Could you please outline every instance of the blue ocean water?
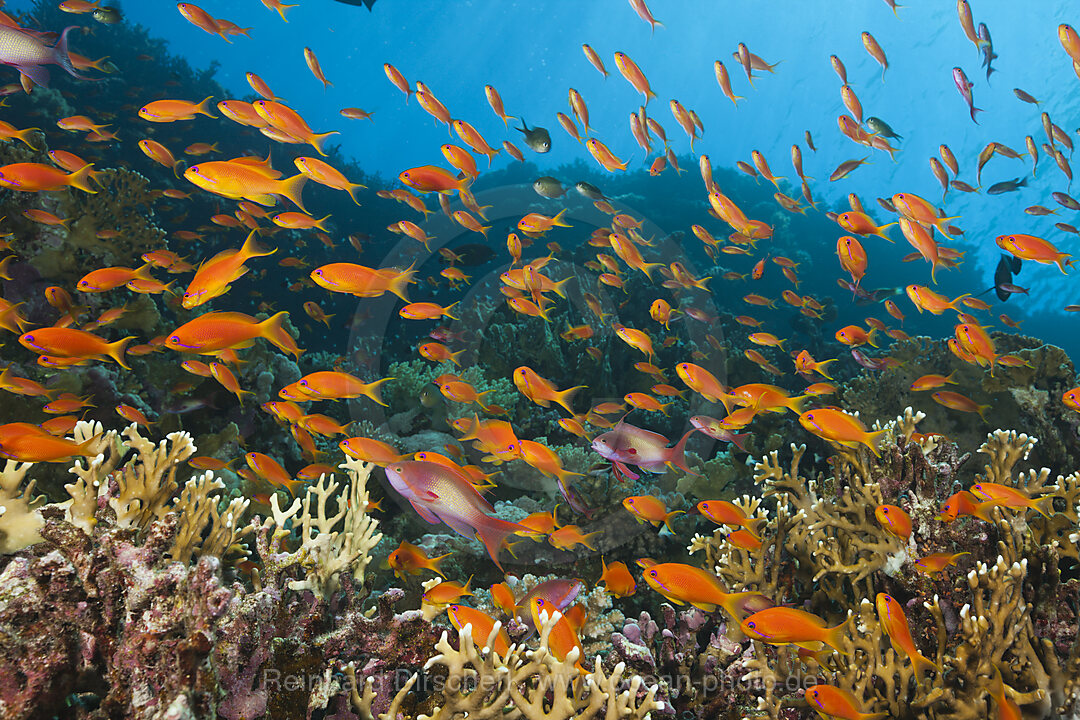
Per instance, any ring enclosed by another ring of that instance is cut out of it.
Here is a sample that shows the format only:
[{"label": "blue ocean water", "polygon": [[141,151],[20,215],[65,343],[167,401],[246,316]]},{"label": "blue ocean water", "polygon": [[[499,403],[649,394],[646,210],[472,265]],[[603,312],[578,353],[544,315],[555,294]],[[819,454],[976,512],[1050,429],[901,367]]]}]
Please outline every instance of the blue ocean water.
[{"label": "blue ocean water", "polygon": [[[569,112],[567,89],[576,88],[588,103],[593,131],[619,156],[641,168],[644,157],[630,135],[628,117],[643,99],[618,73],[611,55],[623,51],[639,64],[658,96],[648,110],[666,126],[674,151],[684,156],[691,147],[666,108],[670,98],[699,113],[706,131],[694,150],[709,155],[715,168],[730,167],[760,149],[777,175],[791,176],[790,146],[802,144],[806,173],[815,178],[814,195],[836,208],[847,209],[846,194],[854,191],[880,223],[888,217],[873,200],[903,190],[937,200],[942,194],[927,162],[945,142],[960,161],[960,179],[974,185],[978,152],[992,140],[1022,151],[1028,133],[1043,143],[1040,110],[1072,134],[1078,80],[1056,37],[1057,24],[1069,20],[1069,3],[1048,1],[1035,8],[1000,2],[973,3],[975,22],[989,26],[998,56],[988,81],[975,46],[964,37],[953,3],[914,3],[895,14],[884,1],[857,0],[774,3],[653,2],[652,12],[664,24],[653,32],[623,0],[588,2],[445,2],[378,0],[371,11],[331,0],[298,0],[286,23],[256,0],[205,0],[203,9],[253,30],[229,43],[186,22],[171,1],[123,2],[126,18],[146,27],[197,68],[221,63],[215,77],[238,97],[251,95],[244,73],[254,71],[304,115],[316,131],[338,130],[340,147],[367,171],[390,179],[409,166],[443,163],[439,146],[447,141],[446,130],[389,84],[382,63],[392,62],[410,82],[423,81],[454,115],[468,120],[496,147],[505,138],[522,146],[519,133],[505,127],[485,103],[484,84],[497,87],[510,114],[549,128],[554,140],[552,152],[528,159],[547,171],[579,159],[594,164],[587,151],[559,128],[554,113]],[[1020,192],[997,196],[950,191],[943,206],[965,232],[957,245],[967,253],[961,271],[941,273],[939,291],[951,296],[988,289],[1000,252],[993,240],[997,235],[1018,232],[1047,237],[1067,253],[1077,239],[1052,227],[1055,221],[1072,222],[1075,214],[1050,200],[1051,191],[1070,191],[1070,182],[1043,153],[1036,174]],[[1016,280],[1030,295],[1013,297],[1001,308],[1023,323],[1023,331],[1077,351],[1071,320],[1060,308],[1080,298],[1069,295],[1072,281],[1055,267],[1028,265]],[[867,116],[884,118],[903,138],[895,163],[883,152],[868,153],[838,133],[836,119],[845,110],[828,55],[839,55]],[[870,239],[869,287],[930,283],[924,264],[875,263],[874,238]],[[732,53],[740,41],[777,68],[749,85]],[[1030,174],[1031,162],[996,157],[985,168],[983,186]],[[956,65],[973,81],[979,124],[973,123],[950,75]],[[736,92],[746,98],[736,107],[721,94],[711,69],[716,59],[725,61]],[[862,31],[871,32],[886,52],[890,66],[884,74],[859,41]],[[869,156],[869,163],[835,184],[825,180],[839,162]],[[333,86],[325,90],[304,64],[303,48],[312,47]],[[595,47],[612,75],[606,79],[588,64],[580,45]],[[374,122],[343,119],[337,111],[347,105],[374,111]],[[1030,217],[1022,209],[1039,203],[1059,210],[1059,216]],[[814,271],[841,274],[834,258],[818,257]],[[1018,86],[1042,101],[1039,108],[1022,102],[1013,95]],[[639,212],[665,200],[661,193],[646,198]],[[515,162],[504,153],[493,161],[496,169]],[[805,148],[804,131],[811,132],[818,152]],[[802,239],[777,237],[778,242],[799,244]],[[788,195],[798,196],[798,184],[786,187]]]}]

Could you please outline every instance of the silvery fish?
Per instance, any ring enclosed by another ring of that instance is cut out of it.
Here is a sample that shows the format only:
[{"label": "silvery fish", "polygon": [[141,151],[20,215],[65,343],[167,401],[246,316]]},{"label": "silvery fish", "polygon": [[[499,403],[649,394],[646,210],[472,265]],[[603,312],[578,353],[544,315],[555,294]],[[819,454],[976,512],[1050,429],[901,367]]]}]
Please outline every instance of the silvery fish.
[{"label": "silvery fish", "polygon": [[67,43],[67,35],[75,26],[65,28],[55,46],[49,47],[37,36],[5,25],[0,25],[0,64],[12,66],[39,86],[47,86],[49,81],[49,72],[43,65],[57,64],[75,78],[86,79],[76,73],[69,55]]},{"label": "silvery fish", "polygon": [[981,109],[974,107],[972,91],[973,83],[970,82],[962,69],[958,67],[954,67],[952,73],[955,84],[962,97],[969,107],[971,119],[978,125],[975,114],[982,111]]},{"label": "silvery fish", "polygon": [[871,116],[867,120],[867,125],[872,131],[885,138],[903,139],[903,136],[896,134],[890,126],[880,118]]},{"label": "silvery fish", "polygon": [[533,188],[536,193],[543,197],[551,199],[559,198],[566,194],[566,191],[559,180],[550,176],[543,176],[536,179],[533,184]]}]

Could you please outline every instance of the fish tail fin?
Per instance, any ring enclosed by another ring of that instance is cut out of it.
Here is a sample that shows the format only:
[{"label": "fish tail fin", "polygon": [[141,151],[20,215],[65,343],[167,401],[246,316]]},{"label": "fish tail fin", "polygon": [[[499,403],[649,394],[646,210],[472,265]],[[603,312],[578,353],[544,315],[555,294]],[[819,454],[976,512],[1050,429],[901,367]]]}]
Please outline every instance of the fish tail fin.
[{"label": "fish tail fin", "polygon": [[412,265],[410,268],[389,281],[387,290],[401,299],[406,303],[410,302],[407,293],[408,286],[414,282],[413,278],[415,273]]},{"label": "fish tail fin", "polygon": [[875,456],[880,457],[880,452],[879,447],[882,437],[887,430],[878,430],[866,434],[866,443],[869,448],[873,452]]},{"label": "fish tail fin", "polygon": [[346,190],[356,205],[360,206],[361,204],[356,196],[356,190],[361,189],[366,189],[367,186],[359,183],[347,183]]},{"label": "fish tail fin", "polygon": [[851,651],[842,649],[851,630],[851,625],[853,617],[849,615],[845,621],[839,625],[825,630],[825,635],[821,640],[827,645],[833,648],[842,655],[852,655]]},{"label": "fish tail fin", "polygon": [[239,252],[245,261],[250,258],[266,256],[276,253],[276,248],[267,250],[258,245],[255,240],[258,231],[252,231],[245,240]]},{"label": "fish tail fin", "polygon": [[39,132],[40,128],[33,127],[17,131],[14,135],[17,139],[21,141],[30,148],[34,150],[39,150],[29,142],[27,138],[32,132]]},{"label": "fish tail fin", "polygon": [[666,514],[663,520],[663,524],[668,530],[674,534],[675,532],[670,523],[671,519],[675,516],[681,514],[685,514],[685,511],[679,510],[675,510]]},{"label": "fish tail fin", "polygon": [[1050,519],[1055,513],[1053,503],[1054,495],[1049,495],[1036,499],[1032,499],[1029,506],[1030,508],[1035,510],[1048,519]]},{"label": "fish tail fin", "polygon": [[317,220],[314,224],[315,227],[324,232],[328,232],[326,228],[323,224],[324,223],[331,218],[330,213],[322,218]]},{"label": "fish tail fin", "polygon": [[658,97],[655,92],[653,92],[650,88],[646,90],[645,96],[646,98],[645,105],[648,105],[649,100],[654,99]]},{"label": "fish tail fin", "polygon": [[286,17],[286,11],[293,8],[298,7],[298,5],[290,5],[278,4],[276,8],[282,20],[287,23],[288,21]]},{"label": "fish tail fin", "polygon": [[297,175],[287,179],[279,181],[278,190],[277,194],[284,196],[290,200],[305,213],[307,212],[302,199],[302,191],[309,177],[302,173],[298,173]]},{"label": "fish tail fin", "polygon": [[564,299],[567,299],[566,290],[566,286],[574,277],[572,274],[563,280],[553,283],[553,291],[558,295]]},{"label": "fish tail fin", "polygon": [[785,406],[790,410],[800,415],[805,409],[805,404],[814,396],[805,394],[804,395],[794,396],[787,399]]},{"label": "fish tail fin", "polygon": [[281,311],[259,324],[260,335],[284,352],[293,355],[297,360],[304,350],[299,348],[294,338],[285,328],[283,324],[289,316],[288,311]]},{"label": "fish tail fin", "polygon": [[877,328],[873,327],[867,335],[867,342],[873,347],[877,348],[879,347],[875,341],[877,332]]},{"label": "fish tail fin", "polygon": [[125,351],[127,346],[134,338],[134,336],[130,336],[106,345],[106,354],[124,369],[130,369],[125,360]]},{"label": "fish tail fin", "polygon": [[498,568],[503,570],[498,558],[500,550],[506,545],[509,538],[521,531],[532,532],[521,525],[492,516],[484,515],[482,520],[474,527],[476,539],[483,544],[489,555]]},{"label": "fish tail fin", "polygon": [[742,524],[746,529],[757,537],[760,537],[759,527],[766,522],[766,518],[749,518]]},{"label": "fish tail fin", "polygon": [[325,157],[327,154],[323,149],[324,144],[328,138],[334,135],[340,134],[337,130],[325,133],[311,135],[308,141],[311,146],[321,155]]},{"label": "fish tail fin", "polygon": [[563,221],[563,217],[568,209],[564,208],[558,212],[557,215],[552,218],[552,226],[565,227],[571,227],[569,224]]},{"label": "fish tail fin", "polygon": [[371,399],[378,404],[387,407],[388,405],[381,398],[381,387],[386,383],[397,378],[391,377],[385,377],[367,384],[364,389],[363,394]]},{"label": "fish tail fin", "polygon": [[53,54],[55,62],[72,76],[79,79],[89,79],[79,75],[76,71],[70,57],[67,40],[69,32],[78,26],[68,26],[62,32],[59,40],[53,48]]},{"label": "fish tail fin", "polygon": [[67,184],[94,195],[98,192],[89,184],[92,178],[92,170],[93,164],[91,162],[67,177]]},{"label": "fish tail fin", "polygon": [[976,117],[976,113],[983,112],[983,110],[979,108],[972,106],[971,109],[971,118],[977,125],[978,123]]},{"label": "fish tail fin", "polygon": [[571,403],[572,399],[578,390],[585,389],[588,387],[583,385],[581,386],[575,386],[554,394],[553,400],[565,409],[573,416],[574,414]]},{"label": "fish tail fin", "polygon": [[211,118],[218,118],[210,112],[208,105],[213,99],[213,96],[208,96],[198,104],[194,110],[194,113],[201,114]]},{"label": "fish tail fin", "polygon": [[922,676],[923,672],[929,670],[933,670],[940,676],[941,672],[941,668],[935,663],[924,656],[916,650],[911,657],[912,664],[917,678]]},{"label": "fish tail fin", "polygon": [[685,456],[685,445],[690,436],[696,432],[698,428],[693,428],[684,434],[678,442],[670,451],[667,462],[674,465],[695,476],[699,475],[688,466]]},{"label": "fish tail fin", "polygon": [[829,359],[822,361],[818,362],[816,368],[817,372],[830,381],[834,379],[824,370],[825,366],[831,363],[837,362],[839,359]]}]

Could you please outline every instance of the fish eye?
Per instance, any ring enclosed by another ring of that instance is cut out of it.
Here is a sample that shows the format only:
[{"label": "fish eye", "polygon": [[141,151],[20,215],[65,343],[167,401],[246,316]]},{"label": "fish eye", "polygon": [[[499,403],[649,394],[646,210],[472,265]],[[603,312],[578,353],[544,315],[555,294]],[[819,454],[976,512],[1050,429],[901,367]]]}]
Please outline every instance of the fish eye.
[{"label": "fish eye", "polygon": [[653,570],[651,572],[650,570],[650,575],[655,578],[659,576],[658,575],[657,571]]},{"label": "fish eye", "polygon": [[179,344],[180,340],[179,336],[175,335],[170,337],[169,341],[170,343]]},{"label": "fish eye", "polygon": [[887,508],[882,508],[882,512],[887,515],[889,513],[889,509],[886,507]]},{"label": "fish eye", "polygon": [[752,621],[751,621],[747,623],[747,627],[750,629],[755,629],[756,627],[756,623]]},{"label": "fish eye", "polygon": [[29,342],[34,342],[34,336],[32,335],[25,335],[25,340]]}]

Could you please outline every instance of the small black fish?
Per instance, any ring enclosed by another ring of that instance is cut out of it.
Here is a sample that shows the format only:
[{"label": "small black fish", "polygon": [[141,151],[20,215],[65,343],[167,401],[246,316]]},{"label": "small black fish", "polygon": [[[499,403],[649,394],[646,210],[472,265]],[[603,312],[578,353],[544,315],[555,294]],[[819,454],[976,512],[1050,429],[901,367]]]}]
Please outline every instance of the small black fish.
[{"label": "small black fish", "polygon": [[1026,183],[1027,177],[1023,178],[1015,178],[1012,180],[1002,181],[991,185],[987,192],[989,195],[997,195],[1016,191],[1022,187],[1026,187]]},{"label": "small black fish", "polygon": [[336,1],[355,6],[364,6],[371,11],[374,4],[375,4],[376,0],[338,0]]},{"label": "small black fish", "polygon": [[1021,259],[1010,254],[1003,253],[996,268],[994,278],[994,289],[999,300],[1004,302],[1008,300],[1012,293],[1004,289],[1004,286],[1012,285],[1013,275],[1019,273],[1022,265]]},{"label": "small black fish", "polygon": [[551,148],[551,140],[549,132],[544,128],[536,126],[530,130],[524,120],[522,120],[523,127],[516,129],[524,134],[524,141],[529,148],[538,153],[547,153]]}]

